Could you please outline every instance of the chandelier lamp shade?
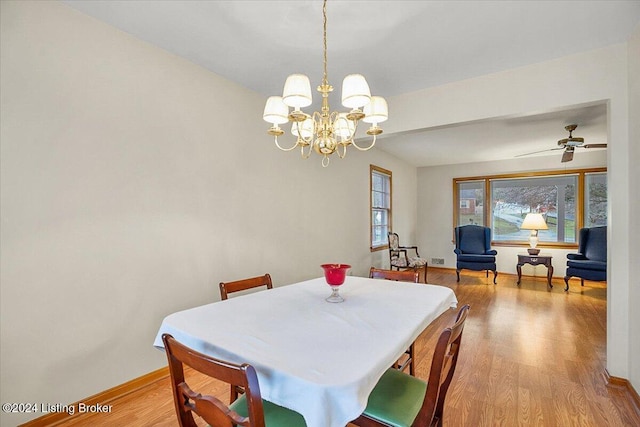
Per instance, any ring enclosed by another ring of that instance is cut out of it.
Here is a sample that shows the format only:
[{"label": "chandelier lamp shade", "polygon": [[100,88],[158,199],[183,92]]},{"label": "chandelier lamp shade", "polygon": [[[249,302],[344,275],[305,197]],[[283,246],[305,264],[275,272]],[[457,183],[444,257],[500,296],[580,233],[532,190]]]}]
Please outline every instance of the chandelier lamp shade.
[{"label": "chandelier lamp shade", "polygon": [[531,230],[530,237],[529,236],[530,247],[528,250],[529,255],[538,255],[540,251],[537,247],[538,241],[538,230],[547,230],[548,227],[542,214],[538,213],[528,213],[522,223],[520,228],[524,230]]},{"label": "chandelier lamp shade", "polygon": [[[267,132],[274,137],[275,145],[283,151],[290,151],[299,147],[303,158],[308,158],[313,151],[322,156],[322,167],[328,166],[331,154],[335,153],[341,158],[345,157],[348,145],[352,145],[357,149],[363,151],[371,149],[375,144],[377,136],[384,131],[377,125],[388,119],[388,107],[385,99],[379,96],[372,96],[367,81],[362,74],[349,74],[343,79],[341,97],[342,105],[350,111],[344,112],[330,111],[328,95],[333,91],[333,87],[329,84],[327,74],[327,30],[326,0],[324,0],[323,9],[323,79],[317,90],[322,96],[321,110],[309,114],[301,110],[313,103],[310,79],[305,74],[292,74],[286,78],[282,96],[270,96],[267,100],[262,118],[272,125]],[[371,125],[365,133],[372,137],[368,146],[362,147],[355,142],[357,128],[360,121]],[[291,133],[295,138],[295,144],[284,149],[277,139],[286,133],[280,126],[291,123]]]}]

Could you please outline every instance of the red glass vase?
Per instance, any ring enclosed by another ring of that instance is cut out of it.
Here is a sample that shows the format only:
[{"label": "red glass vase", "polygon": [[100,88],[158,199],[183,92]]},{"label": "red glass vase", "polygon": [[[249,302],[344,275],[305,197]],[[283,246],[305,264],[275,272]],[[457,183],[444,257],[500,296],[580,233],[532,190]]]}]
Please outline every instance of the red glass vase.
[{"label": "red glass vase", "polygon": [[332,289],[332,293],[326,300],[329,302],[343,302],[344,298],[340,296],[338,290],[340,285],[344,283],[347,271],[352,267],[346,264],[324,264],[320,266],[323,268],[326,281]]}]

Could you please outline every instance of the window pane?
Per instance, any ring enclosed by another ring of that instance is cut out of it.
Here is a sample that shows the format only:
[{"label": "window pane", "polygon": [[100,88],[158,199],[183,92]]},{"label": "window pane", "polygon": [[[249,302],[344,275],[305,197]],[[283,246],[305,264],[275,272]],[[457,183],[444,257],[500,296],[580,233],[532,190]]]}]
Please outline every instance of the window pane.
[{"label": "window pane", "polygon": [[373,199],[373,206],[371,206],[375,208],[380,207],[386,207],[386,199],[385,194],[380,192],[375,191],[372,193]]},{"label": "window pane", "polygon": [[465,225],[469,224],[484,225],[484,211],[483,207],[485,198],[484,191],[484,181],[470,181],[457,184],[457,192],[459,204],[458,211],[457,225]]},{"label": "window pane", "polygon": [[585,210],[584,227],[603,226],[607,224],[607,188],[606,173],[597,173],[585,175]]},{"label": "window pane", "polygon": [[372,207],[375,208],[390,208],[390,194],[388,193],[384,193],[373,191],[372,194],[372,199],[373,197],[372,204],[373,202]]},{"label": "window pane", "polygon": [[388,222],[389,215],[387,210],[381,209],[372,209],[372,246],[379,246],[387,244]]},{"label": "window pane", "polygon": [[388,230],[387,226],[381,226],[379,227],[374,227],[372,231],[373,231],[372,236],[373,234],[373,242],[374,246],[378,246],[385,245],[388,243],[387,239],[388,237],[387,232],[388,234]]},{"label": "window pane", "polygon": [[389,179],[387,175],[376,172],[373,172],[372,175],[372,189],[375,191],[384,192],[388,192],[388,183]]},{"label": "window pane", "polygon": [[373,209],[373,215],[372,222],[373,226],[379,226],[384,225],[384,226],[388,225],[388,214],[387,210],[381,209]]},{"label": "window pane", "polygon": [[549,230],[540,230],[538,236],[540,241],[572,243],[576,242],[575,199],[575,191],[577,184],[577,176],[572,175],[532,178],[491,180],[492,208],[492,232],[494,241],[511,241],[526,242],[530,233],[527,229],[521,231],[519,227],[527,213],[532,212],[543,213]]}]

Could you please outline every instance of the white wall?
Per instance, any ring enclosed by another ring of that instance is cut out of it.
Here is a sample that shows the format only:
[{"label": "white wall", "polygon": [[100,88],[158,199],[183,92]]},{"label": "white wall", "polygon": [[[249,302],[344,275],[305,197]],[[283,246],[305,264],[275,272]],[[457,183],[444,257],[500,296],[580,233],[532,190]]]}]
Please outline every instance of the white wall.
[{"label": "white wall", "polygon": [[[559,156],[551,156],[478,163],[419,168],[418,173],[418,198],[419,226],[418,242],[428,260],[434,257],[446,259],[444,267],[456,268],[456,257],[453,251],[455,247],[453,240],[453,202],[452,179],[457,178],[535,171],[556,170],[560,167]],[[498,272],[516,274],[517,254],[525,251],[524,247],[495,246],[498,253],[496,261]],[[606,167],[606,151],[581,152],[580,156],[576,155],[570,165],[571,169],[598,167]],[[554,277],[563,277],[566,269],[566,254],[576,250],[564,249],[543,248],[542,252],[553,254]],[[526,265],[522,269],[522,274],[546,277],[547,267]],[[501,281],[508,280],[516,282],[512,279],[504,278]]]},{"label": "white wall", "polygon": [[640,210],[640,169],[638,165],[640,161],[640,114],[640,23],[635,29],[634,33],[629,43],[629,124],[629,168],[631,177],[630,186],[629,208],[632,213],[631,217],[629,233],[631,237],[629,252],[634,259],[631,264],[629,296],[630,306],[636,308],[630,311],[630,329],[629,333],[630,347],[630,373],[629,378],[634,386],[636,391],[640,393],[640,312],[637,308],[640,304],[640,254],[640,222],[637,218],[637,214]]},{"label": "white wall", "polygon": [[[385,258],[369,252],[369,163],[393,170],[395,228],[404,235],[416,237],[416,169],[381,151],[349,152],[345,160],[333,159],[328,169],[323,169],[317,156],[303,162],[297,154],[277,151],[261,117],[264,98],[184,60],[145,43],[59,3],[1,1],[1,8],[1,273],[1,402],[71,403],[166,365],[165,355],[151,346],[162,318],[175,311],[219,299],[216,283],[271,272],[276,286],[323,274],[318,264],[343,261],[353,265],[352,275],[365,275],[372,264],[379,265]],[[1,414],[1,425],[13,425],[39,415]]]},{"label": "white wall", "polygon": [[[399,119],[387,126],[387,132],[398,132],[499,117],[547,111],[566,107],[603,101],[607,101],[609,131],[607,156],[609,203],[608,233],[609,249],[607,301],[607,367],[612,376],[630,378],[631,360],[640,359],[640,355],[630,349],[631,342],[637,348],[638,334],[630,335],[630,316],[632,304],[630,300],[631,266],[637,262],[637,253],[630,252],[631,208],[637,208],[637,194],[631,193],[631,178],[635,179],[639,173],[636,165],[631,167],[629,159],[637,159],[637,148],[633,148],[629,138],[630,124],[629,116],[628,49],[626,43],[541,63],[389,98],[389,107]],[[427,211],[419,207],[418,224],[432,221],[434,217],[431,205]],[[640,389],[637,378],[630,379],[636,390]],[[425,247],[427,236],[421,236],[421,246]],[[447,203],[437,209],[451,209]],[[446,215],[445,210],[437,213]]]}]

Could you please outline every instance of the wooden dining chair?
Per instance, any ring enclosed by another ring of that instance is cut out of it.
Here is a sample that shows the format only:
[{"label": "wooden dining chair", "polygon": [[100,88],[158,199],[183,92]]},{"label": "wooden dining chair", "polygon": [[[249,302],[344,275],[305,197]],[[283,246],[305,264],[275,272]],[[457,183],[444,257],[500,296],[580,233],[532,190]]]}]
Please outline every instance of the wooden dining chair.
[{"label": "wooden dining chair", "polygon": [[228,299],[228,294],[249,289],[256,288],[262,286],[266,286],[267,289],[272,289],[272,284],[271,277],[268,273],[263,276],[259,276],[235,281],[229,282],[220,282],[219,285],[221,300],[225,300]]},{"label": "wooden dining chair", "polygon": [[442,426],[444,401],[455,371],[459,354],[463,330],[470,306],[465,304],[458,313],[455,324],[451,327],[444,329],[439,338],[435,347],[428,382],[419,379],[394,369],[388,369],[383,375],[371,393],[364,413],[351,423],[362,427],[383,426],[410,427]]},{"label": "wooden dining chair", "polygon": [[369,278],[392,280],[419,283],[419,272],[412,270],[399,270],[401,271],[392,270],[378,269],[371,266]]},{"label": "wooden dining chair", "polygon": [[[219,285],[221,300],[228,300],[228,294],[264,286],[268,289],[272,289],[272,284],[271,277],[268,273],[263,276],[259,276],[230,282],[220,282]],[[230,400],[233,403],[244,391],[241,386],[231,385]]]},{"label": "wooden dining chair", "polygon": [[[369,277],[376,279],[381,279],[419,283],[419,272],[415,270],[399,270],[401,271],[380,269],[371,267]],[[400,360],[395,363],[394,367],[400,371],[404,371],[408,365],[410,375],[415,375],[415,342],[410,345],[410,346]]]},{"label": "wooden dining chair", "polygon": [[[169,334],[164,333],[162,338],[168,360],[175,407],[180,427],[197,427],[193,414],[199,416],[210,426],[230,427],[234,425],[248,427],[283,426],[299,427],[306,426],[303,416],[298,413],[261,399],[259,385],[255,369],[249,364],[238,365],[207,356],[187,347],[176,340]],[[193,391],[185,381],[184,364],[205,375],[228,383],[242,386],[245,391],[244,395],[228,406],[212,395],[203,395]]]}]

